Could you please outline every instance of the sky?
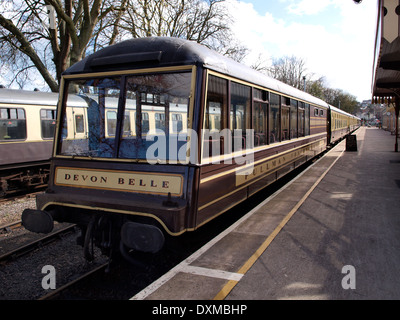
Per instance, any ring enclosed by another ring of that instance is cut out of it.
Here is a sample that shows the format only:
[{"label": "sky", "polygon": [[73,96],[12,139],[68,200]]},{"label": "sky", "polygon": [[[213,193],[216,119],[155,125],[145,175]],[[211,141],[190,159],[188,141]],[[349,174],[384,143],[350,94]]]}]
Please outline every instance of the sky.
[{"label": "sky", "polygon": [[314,73],[314,80],[325,76],[326,84],[329,88],[340,89],[356,97],[358,101],[371,99],[372,68],[374,55],[377,9],[377,0],[364,0],[359,5],[350,0],[226,0],[228,8],[234,19],[233,31],[239,41],[249,49],[249,53],[243,62],[249,65],[261,54],[262,59],[270,63],[273,58],[279,58],[285,56],[293,56],[304,59],[308,73]]},{"label": "sky", "polygon": [[321,77],[325,77],[325,85],[334,89],[340,89],[355,96],[359,101],[371,99],[372,64],[373,64],[376,27],[377,7],[377,0],[363,0],[360,4],[356,4],[351,0],[225,0],[226,5],[234,21],[232,28],[238,40],[249,49],[248,55],[243,62],[249,66],[255,62],[259,56],[269,65],[273,58],[277,59],[286,56],[293,56],[304,59],[308,73],[315,74],[311,80],[316,80]]}]

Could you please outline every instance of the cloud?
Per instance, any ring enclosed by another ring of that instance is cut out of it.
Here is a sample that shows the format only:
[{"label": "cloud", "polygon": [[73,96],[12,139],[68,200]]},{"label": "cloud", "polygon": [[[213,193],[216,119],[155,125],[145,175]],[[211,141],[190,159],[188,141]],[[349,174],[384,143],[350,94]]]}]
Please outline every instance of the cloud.
[{"label": "cloud", "polygon": [[[355,96],[360,100],[370,98],[371,94],[372,65],[376,20],[376,4],[369,1],[358,6],[349,0],[303,0],[299,1],[289,0],[279,0],[289,12],[285,19],[278,19],[268,12],[263,15],[259,14],[250,3],[246,3],[235,0],[228,0],[228,7],[235,21],[233,29],[238,39],[252,51],[245,63],[251,66],[252,60],[261,54],[265,57],[270,59],[274,57],[278,58],[286,55],[300,57],[304,59],[309,72],[325,77],[330,87],[341,89]],[[314,15],[318,18],[323,10],[330,10],[328,14],[332,13],[332,17],[324,23],[323,19],[295,19],[301,15]]]}]

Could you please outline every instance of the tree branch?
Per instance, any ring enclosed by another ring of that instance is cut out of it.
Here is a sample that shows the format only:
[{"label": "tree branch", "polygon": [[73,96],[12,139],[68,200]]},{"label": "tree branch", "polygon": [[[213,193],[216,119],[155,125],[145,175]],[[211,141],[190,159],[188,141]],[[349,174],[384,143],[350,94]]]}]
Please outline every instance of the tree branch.
[{"label": "tree branch", "polygon": [[2,15],[0,13],[0,25],[10,32],[18,41],[20,45],[18,49],[29,57],[37,69],[43,77],[50,88],[54,92],[58,92],[58,84],[49,72],[34,49],[29,42],[25,37],[21,31],[15,26],[11,20],[7,19]]}]

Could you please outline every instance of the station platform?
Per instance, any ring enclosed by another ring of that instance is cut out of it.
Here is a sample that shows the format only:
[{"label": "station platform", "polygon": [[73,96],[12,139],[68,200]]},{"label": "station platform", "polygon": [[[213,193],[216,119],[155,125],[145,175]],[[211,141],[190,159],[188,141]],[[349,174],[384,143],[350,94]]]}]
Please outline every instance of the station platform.
[{"label": "station platform", "polygon": [[317,300],[360,299],[400,299],[400,153],[394,153],[394,137],[382,130],[363,127],[356,131],[358,151],[346,151],[346,140],[340,143],[291,182],[263,202],[225,231],[135,296],[131,300],[218,300],[313,299]]}]

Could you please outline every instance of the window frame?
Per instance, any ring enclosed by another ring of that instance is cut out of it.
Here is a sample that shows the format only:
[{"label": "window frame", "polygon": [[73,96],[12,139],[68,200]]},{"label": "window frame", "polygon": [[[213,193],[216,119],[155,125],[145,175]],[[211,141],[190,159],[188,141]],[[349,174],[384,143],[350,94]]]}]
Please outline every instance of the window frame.
[{"label": "window frame", "polygon": [[6,106],[0,108],[0,121],[6,124],[5,128],[6,134],[10,133],[8,128],[17,128],[16,132],[18,133],[18,136],[16,137],[5,135],[2,137],[0,137],[0,142],[19,141],[26,141],[28,138],[27,122],[26,113],[27,115],[25,108],[21,107],[10,107]]}]

